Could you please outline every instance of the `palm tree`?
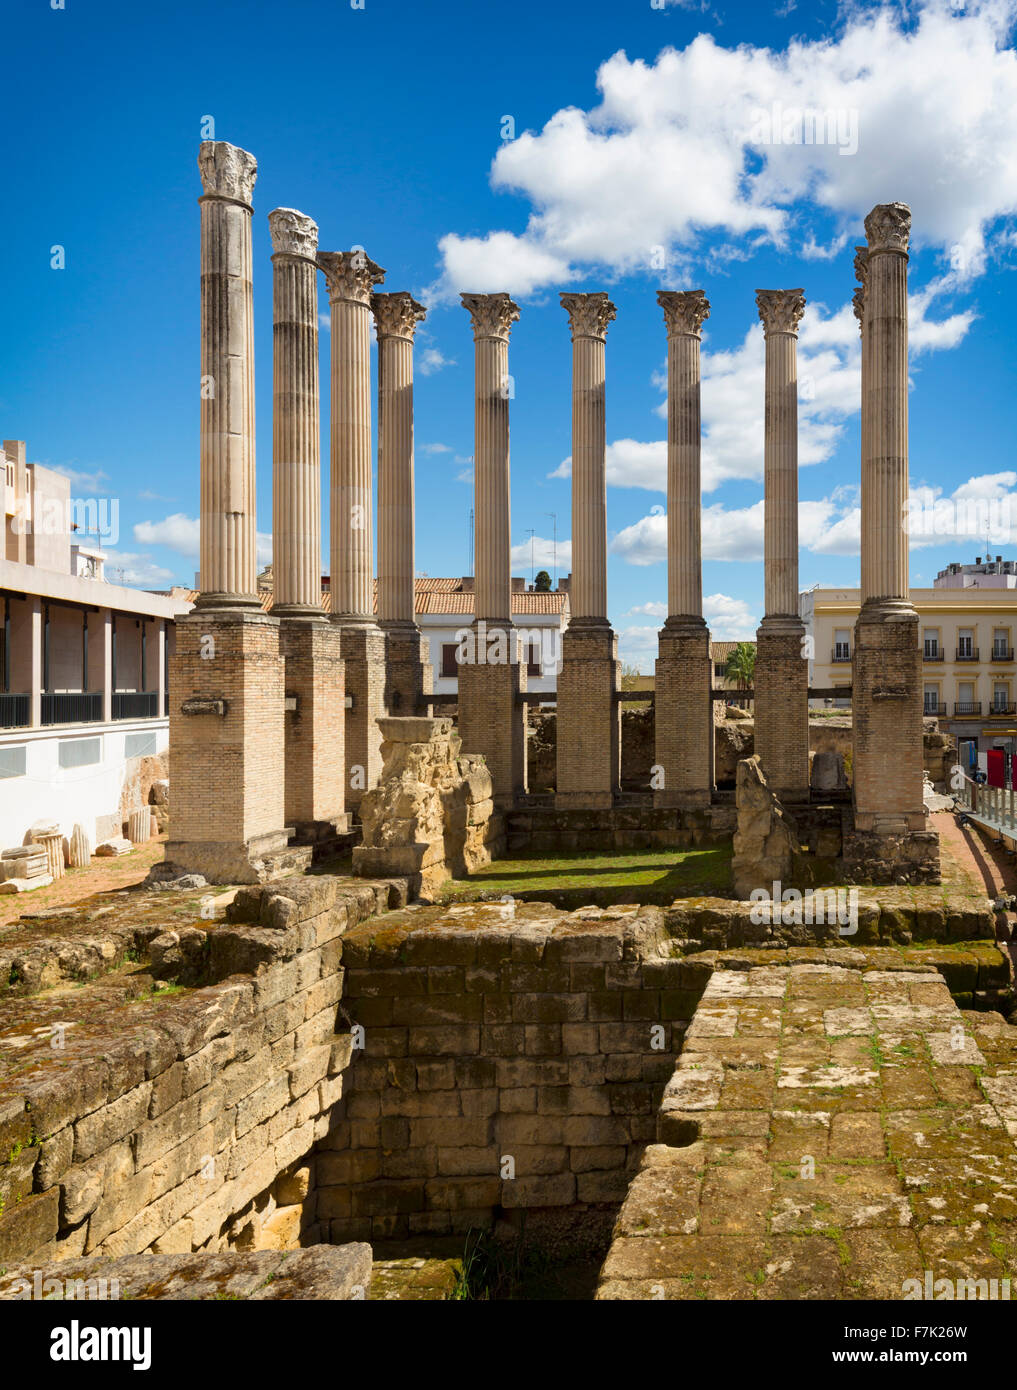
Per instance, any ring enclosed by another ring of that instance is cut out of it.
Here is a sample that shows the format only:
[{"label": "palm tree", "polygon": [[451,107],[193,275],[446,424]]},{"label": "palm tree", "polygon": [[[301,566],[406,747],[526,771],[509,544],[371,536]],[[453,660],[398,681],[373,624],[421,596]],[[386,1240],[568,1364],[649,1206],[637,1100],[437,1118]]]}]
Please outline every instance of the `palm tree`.
[{"label": "palm tree", "polygon": [[738,642],[728,656],[725,669],[725,678],[736,683],[739,689],[750,689],[753,683],[756,654],[755,644],[748,642]]}]

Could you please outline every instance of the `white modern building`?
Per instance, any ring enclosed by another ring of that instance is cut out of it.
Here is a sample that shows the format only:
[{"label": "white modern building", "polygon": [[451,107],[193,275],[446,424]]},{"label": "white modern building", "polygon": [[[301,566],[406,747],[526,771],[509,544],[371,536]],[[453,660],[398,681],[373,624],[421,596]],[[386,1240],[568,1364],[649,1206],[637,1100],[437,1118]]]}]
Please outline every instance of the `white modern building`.
[{"label": "white modern building", "polygon": [[2,464],[4,538],[0,564],[0,847],[20,845],[35,821],[57,821],[66,837],[80,823],[93,843],[120,832],[123,791],[143,758],[165,753],[168,745],[168,657],[173,641],[174,620],[192,606],[184,599],[105,582],[103,550],[82,543],[75,516],[95,515],[95,508],[70,496],[70,483],[63,475],[27,461],[22,441],[3,441]]}]

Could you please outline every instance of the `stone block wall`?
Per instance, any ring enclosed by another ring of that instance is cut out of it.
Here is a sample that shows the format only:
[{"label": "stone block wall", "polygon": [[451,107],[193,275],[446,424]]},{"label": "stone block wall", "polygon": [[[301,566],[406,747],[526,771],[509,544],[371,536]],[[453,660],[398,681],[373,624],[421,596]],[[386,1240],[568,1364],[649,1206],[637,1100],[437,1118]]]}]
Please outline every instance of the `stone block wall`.
[{"label": "stone block wall", "polygon": [[587,909],[567,916],[540,904],[492,905],[447,910],[440,930],[429,930],[429,917],[412,908],[387,919],[383,933],[365,925],[344,939],[345,1005],[352,1023],[362,1026],[364,1047],[353,1062],[331,1129],[316,1149],[317,1218],[333,1242],[455,1232],[492,1225],[498,1213],[620,1202],[643,1145],[653,1137],[653,1116],[684,1025],[691,1017],[710,968],[668,957],[661,911],[654,908]]},{"label": "stone block wall", "polygon": [[[312,1177],[302,1161],[327,1131],[353,1044],[340,1011],[342,934],[349,926],[388,907],[392,886],[321,878],[290,880],[279,891],[244,889],[231,909],[232,921],[165,931],[149,940],[147,971],[116,971],[77,990],[0,998],[0,1264],[97,1254],[173,1253],[270,1246],[320,1237],[302,1210]],[[184,982],[161,993],[151,993],[153,974]],[[40,984],[54,975],[41,960],[33,961]],[[69,943],[52,938],[52,953],[63,958]]]}]

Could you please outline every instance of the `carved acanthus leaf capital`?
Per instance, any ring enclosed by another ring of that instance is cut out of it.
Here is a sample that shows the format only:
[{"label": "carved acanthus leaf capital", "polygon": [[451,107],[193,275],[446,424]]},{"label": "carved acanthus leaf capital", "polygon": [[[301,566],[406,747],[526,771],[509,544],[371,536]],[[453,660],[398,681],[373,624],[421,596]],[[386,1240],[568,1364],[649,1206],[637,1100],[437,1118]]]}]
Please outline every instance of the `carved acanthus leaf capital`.
[{"label": "carved acanthus leaf capital", "polygon": [[911,211],[908,205],[898,202],[875,206],[865,219],[865,226],[869,254],[885,251],[907,253],[911,227]]},{"label": "carved acanthus leaf capital", "polygon": [[860,332],[863,330],[864,324],[865,290],[863,286],[859,286],[854,292],[852,299],[853,312],[859,323]]},{"label": "carved acanthus leaf capital", "polygon": [[413,340],[417,323],[426,317],[427,309],[412,298],[410,292],[393,292],[371,295],[371,305],[375,318],[377,338],[395,337]]},{"label": "carved acanthus leaf capital", "polygon": [[384,279],[385,271],[368,257],[361,247],[347,252],[317,252],[316,262],[325,275],[331,299],[350,301],[370,307],[373,285],[381,283]]},{"label": "carved acanthus leaf capital", "polygon": [[475,339],[492,338],[508,340],[512,323],[518,320],[521,311],[506,292],[486,294],[462,293],[461,302],[470,314]]},{"label": "carved acanthus leaf capital", "polygon": [[590,293],[560,293],[560,302],[568,314],[573,338],[588,337],[605,340],[608,325],[616,316],[616,307],[609,299],[606,292],[592,292]]},{"label": "carved acanthus leaf capital", "polygon": [[199,146],[198,163],[204,195],[223,197],[250,204],[257,175],[257,162],[254,156],[245,150],[223,141],[205,141]]},{"label": "carved acanthus leaf capital", "polygon": [[294,209],[278,208],[268,214],[273,253],[297,256],[312,260],[316,257],[318,238],[318,226],[310,217]]},{"label": "carved acanthus leaf capital", "polygon": [[668,336],[687,335],[701,336],[702,325],[710,315],[710,305],[703,290],[690,290],[688,291],[658,291],[657,300],[664,312],[664,317]]},{"label": "carved acanthus leaf capital", "polygon": [[779,333],[797,334],[798,326],[804,313],[806,302],[803,289],[758,290],[756,296],[759,315],[764,327],[764,334]]}]

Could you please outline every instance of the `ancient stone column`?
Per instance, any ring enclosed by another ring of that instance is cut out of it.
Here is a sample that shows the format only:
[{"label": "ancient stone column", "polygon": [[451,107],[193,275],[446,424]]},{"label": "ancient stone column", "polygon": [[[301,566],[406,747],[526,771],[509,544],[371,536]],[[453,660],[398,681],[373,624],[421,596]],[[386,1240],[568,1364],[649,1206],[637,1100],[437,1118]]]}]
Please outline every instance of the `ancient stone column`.
[{"label": "ancient stone column", "polygon": [[667,487],[668,616],[658,638],[655,686],[655,768],[651,780],[656,806],[694,809],[709,806],[713,784],[714,748],[710,638],[702,610],[701,543],[701,332],[711,308],[703,290],[657,292],[664,313],[668,345],[668,464]]},{"label": "ancient stone column", "polygon": [[201,249],[200,592],[199,606],[258,607],[256,573],[254,382],[251,203],[257,171],[256,159],[247,152],[225,142],[206,141],[200,147],[198,162],[203,188],[201,199]]},{"label": "ancient stone column", "polygon": [[562,665],[557,684],[556,804],[561,807],[609,808],[620,788],[620,666],[617,657],[617,639],[607,618],[607,580],[605,369],[606,331],[617,312],[605,292],[560,294],[561,303],[568,314],[572,335],[572,618],[562,640]]},{"label": "ancient stone column", "polygon": [[386,640],[386,707],[395,717],[426,713],[422,698],[434,690],[428,645],[415,621],[413,343],[417,323],[425,317],[427,311],[406,292],[372,295],[378,346],[378,619]]},{"label": "ancient stone column", "polygon": [[281,646],[285,661],[285,814],[298,842],[323,844],[348,827],[344,801],[345,684],[338,629],[328,623],[321,606],[320,409],[318,350],[317,224],[298,210],[279,208],[268,215],[273,247],[273,572],[274,598],[272,612],[281,620]]},{"label": "ancient stone column", "polygon": [[256,882],[300,867],[300,854],[287,852],[284,806],[284,662],[280,649],[279,619],[264,613],[256,594],[251,199],[256,173],[254,156],[223,141],[202,143],[197,157],[204,190],[201,205],[201,394],[200,593],[193,611],[178,621],[170,675],[170,737],[174,800],[166,862],[181,872],[201,873],[213,883]]},{"label": "ancient stone column", "polygon": [[509,404],[512,386],[508,371],[508,343],[511,326],[520,313],[508,294],[462,294],[462,303],[471,316],[475,342],[475,499],[476,607],[473,628],[463,631],[458,683],[459,729],[465,754],[483,754],[492,776],[496,805],[508,806],[525,787],[525,707],[517,697],[526,690],[526,669],[520,660],[521,642],[511,619]]},{"label": "ancient stone column", "polygon": [[866,219],[867,252],[863,263],[862,328],[863,373],[861,499],[862,605],[855,629],[852,692],[853,728],[853,792],[856,830],[890,836],[924,830],[921,670],[917,616],[909,592],[907,515],[908,495],[908,355],[907,272],[911,214],[905,203],[875,206]]},{"label": "ancient stone column", "polygon": [[381,734],[376,721],[385,715],[385,638],[374,616],[370,340],[372,286],[382,281],[385,272],[360,249],[346,252],[318,253],[317,260],[326,277],[330,295],[331,371],[331,583],[332,619],[340,628],[347,697],[345,748],[346,806],[357,806],[364,792],[376,784],[381,768]]},{"label": "ancient stone column", "polygon": [[787,802],[809,800],[808,663],[804,625],[798,611],[798,416],[797,329],[806,305],[803,290],[757,290],[757,304],[765,335],[764,542],[764,618],[758,631],[754,682],[755,750],[772,790]]}]

